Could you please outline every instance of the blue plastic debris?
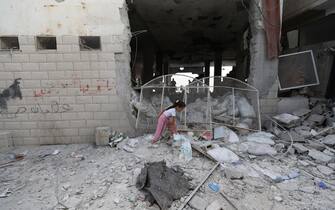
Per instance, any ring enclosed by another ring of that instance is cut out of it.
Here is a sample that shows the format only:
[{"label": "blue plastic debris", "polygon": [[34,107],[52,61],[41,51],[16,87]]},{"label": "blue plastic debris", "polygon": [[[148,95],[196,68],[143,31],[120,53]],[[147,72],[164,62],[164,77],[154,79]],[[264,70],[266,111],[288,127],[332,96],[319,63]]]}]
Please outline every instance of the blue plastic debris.
[{"label": "blue plastic debris", "polygon": [[319,181],[318,184],[318,186],[322,189],[328,189],[328,187],[323,181]]},{"label": "blue plastic debris", "polygon": [[208,184],[208,187],[214,192],[219,192],[220,190],[220,185],[218,183],[212,182]]}]

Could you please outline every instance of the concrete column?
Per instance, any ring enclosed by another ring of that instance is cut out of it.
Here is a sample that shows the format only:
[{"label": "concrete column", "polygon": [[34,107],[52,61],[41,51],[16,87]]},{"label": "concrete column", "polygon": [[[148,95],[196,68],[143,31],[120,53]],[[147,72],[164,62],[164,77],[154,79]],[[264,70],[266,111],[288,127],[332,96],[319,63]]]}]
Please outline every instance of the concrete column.
[{"label": "concrete column", "polygon": [[205,77],[209,77],[210,71],[210,60],[207,60],[204,62],[205,66]]},{"label": "concrete column", "polygon": [[156,76],[160,76],[163,75],[163,57],[161,53],[156,53]]},{"label": "concrete column", "polygon": [[217,51],[215,52],[214,65],[214,75],[217,76],[221,76],[222,66],[222,51]]},{"label": "concrete column", "polygon": [[250,50],[250,72],[248,82],[259,90],[260,97],[261,111],[262,113],[271,114],[276,112],[277,105],[276,104],[278,85],[277,77],[278,67],[278,59],[268,60],[266,54],[266,39],[262,17],[256,4],[259,4],[260,7],[262,2],[258,0],[254,3],[250,5],[249,19],[251,31]]},{"label": "concrete column", "polygon": [[163,68],[163,73],[164,75],[169,74],[169,62],[168,61],[164,61]]}]

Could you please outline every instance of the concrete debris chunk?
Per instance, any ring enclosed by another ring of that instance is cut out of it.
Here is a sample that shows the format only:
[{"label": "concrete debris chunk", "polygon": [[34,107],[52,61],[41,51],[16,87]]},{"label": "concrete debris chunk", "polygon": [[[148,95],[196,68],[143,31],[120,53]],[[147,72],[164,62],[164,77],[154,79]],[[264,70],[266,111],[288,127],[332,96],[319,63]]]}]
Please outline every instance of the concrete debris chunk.
[{"label": "concrete debris chunk", "polygon": [[331,161],[332,159],[333,158],[325,154],[314,149],[312,149],[310,150],[309,151],[308,155],[317,161],[324,163],[327,163]]},{"label": "concrete debris chunk", "polygon": [[327,136],[326,136],[322,142],[323,143],[327,145],[328,146],[332,146],[330,147],[335,146],[335,135],[329,135]]},{"label": "concrete debris chunk", "polygon": [[206,208],[206,210],[222,210],[226,207],[218,200],[213,201],[210,205],[209,204]]},{"label": "concrete debris chunk", "polygon": [[134,152],[134,149],[133,148],[128,146],[129,145],[125,145],[122,147],[123,149],[124,150],[127,152],[132,153]]},{"label": "concrete debris chunk", "polygon": [[247,141],[252,142],[253,142],[264,144],[273,145],[276,143],[271,139],[275,136],[273,134],[265,132],[256,132],[258,133],[254,133],[247,136]]},{"label": "concrete debris chunk", "polygon": [[324,117],[326,116],[316,114],[312,114],[307,120],[308,121],[316,124],[317,125],[322,125],[324,122],[326,118]]},{"label": "concrete debris chunk", "polygon": [[244,175],[243,177],[243,173],[236,168],[235,168],[232,166],[224,168],[224,171],[226,178],[231,179],[243,179]]},{"label": "concrete debris chunk", "polygon": [[278,106],[278,113],[292,113],[297,110],[300,109],[308,109],[309,107],[309,99],[306,97],[298,96],[294,96],[296,97],[285,97],[280,99],[277,106]]},{"label": "concrete debris chunk", "polygon": [[334,172],[334,170],[326,166],[320,165],[318,165],[317,168],[321,173],[327,176],[329,176],[333,174]]},{"label": "concrete debris chunk", "polygon": [[292,127],[296,126],[300,119],[299,117],[286,113],[282,113],[284,114],[277,115],[273,117],[276,120],[280,123],[289,128]]},{"label": "concrete debris chunk", "polygon": [[134,138],[132,138],[128,140],[127,145],[131,147],[131,148],[135,148],[138,144],[139,143],[138,139]]},{"label": "concrete debris chunk", "polygon": [[208,204],[207,201],[200,197],[201,196],[196,195],[190,200],[189,204],[193,209],[200,210],[205,210]]},{"label": "concrete debris chunk", "polygon": [[307,148],[303,145],[299,143],[295,143],[294,145],[293,143],[293,146],[299,155],[300,154],[305,154],[306,153],[307,154],[309,150],[307,149],[309,148]]},{"label": "concrete debris chunk", "polygon": [[228,128],[224,126],[222,126],[214,128],[214,139],[218,139],[223,138],[223,139],[229,141],[227,142],[234,143],[239,142],[239,138],[237,134],[235,132]]},{"label": "concrete debris chunk", "polygon": [[322,151],[327,148],[326,147],[324,144],[317,142],[313,140],[308,140],[308,146],[309,148],[313,148],[317,150]]},{"label": "concrete debris chunk", "polygon": [[112,129],[109,127],[97,127],[95,130],[95,139],[96,145],[100,146],[104,146],[108,145],[110,137],[112,133]]},{"label": "concrete debris chunk", "polygon": [[293,112],[292,114],[296,116],[301,117],[305,116],[311,112],[311,110],[309,109],[302,108],[304,109],[300,109]]},{"label": "concrete debris chunk", "polygon": [[291,142],[291,136],[294,143],[295,142],[306,142],[305,138],[297,133],[298,132],[290,131],[289,130],[289,134],[286,132],[284,132],[280,133],[279,138],[284,141],[289,142]]},{"label": "concrete debris chunk", "polygon": [[246,149],[249,154],[254,155],[260,156],[265,155],[276,155],[277,153],[275,149],[269,145],[267,144],[261,144],[254,142],[245,142],[241,144],[242,146],[248,148]]},{"label": "concrete debris chunk", "polygon": [[207,151],[208,154],[217,161],[221,163],[231,163],[239,161],[239,158],[235,153],[228,149],[223,147],[216,147],[218,148],[211,149]]}]

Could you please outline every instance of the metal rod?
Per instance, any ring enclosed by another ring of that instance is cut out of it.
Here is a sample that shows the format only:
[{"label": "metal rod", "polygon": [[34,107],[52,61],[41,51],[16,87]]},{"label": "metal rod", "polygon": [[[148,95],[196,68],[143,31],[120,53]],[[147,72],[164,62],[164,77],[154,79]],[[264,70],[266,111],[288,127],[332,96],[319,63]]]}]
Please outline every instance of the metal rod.
[{"label": "metal rod", "polygon": [[220,164],[219,161],[204,178],[200,183],[193,191],[184,202],[178,209],[178,210],[182,210],[187,204],[196,193],[199,189],[206,181],[209,177]]},{"label": "metal rod", "polygon": [[236,210],[238,210],[238,209],[228,198],[224,193],[220,191],[221,196]]}]

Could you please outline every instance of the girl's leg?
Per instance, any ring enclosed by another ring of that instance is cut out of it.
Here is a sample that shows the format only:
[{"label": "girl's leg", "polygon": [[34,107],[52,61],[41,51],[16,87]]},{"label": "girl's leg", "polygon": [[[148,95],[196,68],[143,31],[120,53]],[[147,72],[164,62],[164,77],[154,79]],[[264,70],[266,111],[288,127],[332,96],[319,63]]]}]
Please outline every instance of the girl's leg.
[{"label": "girl's leg", "polygon": [[166,126],[167,122],[167,117],[163,114],[159,117],[157,126],[156,131],[153,138],[152,143],[156,143],[158,141],[162,134]]}]

